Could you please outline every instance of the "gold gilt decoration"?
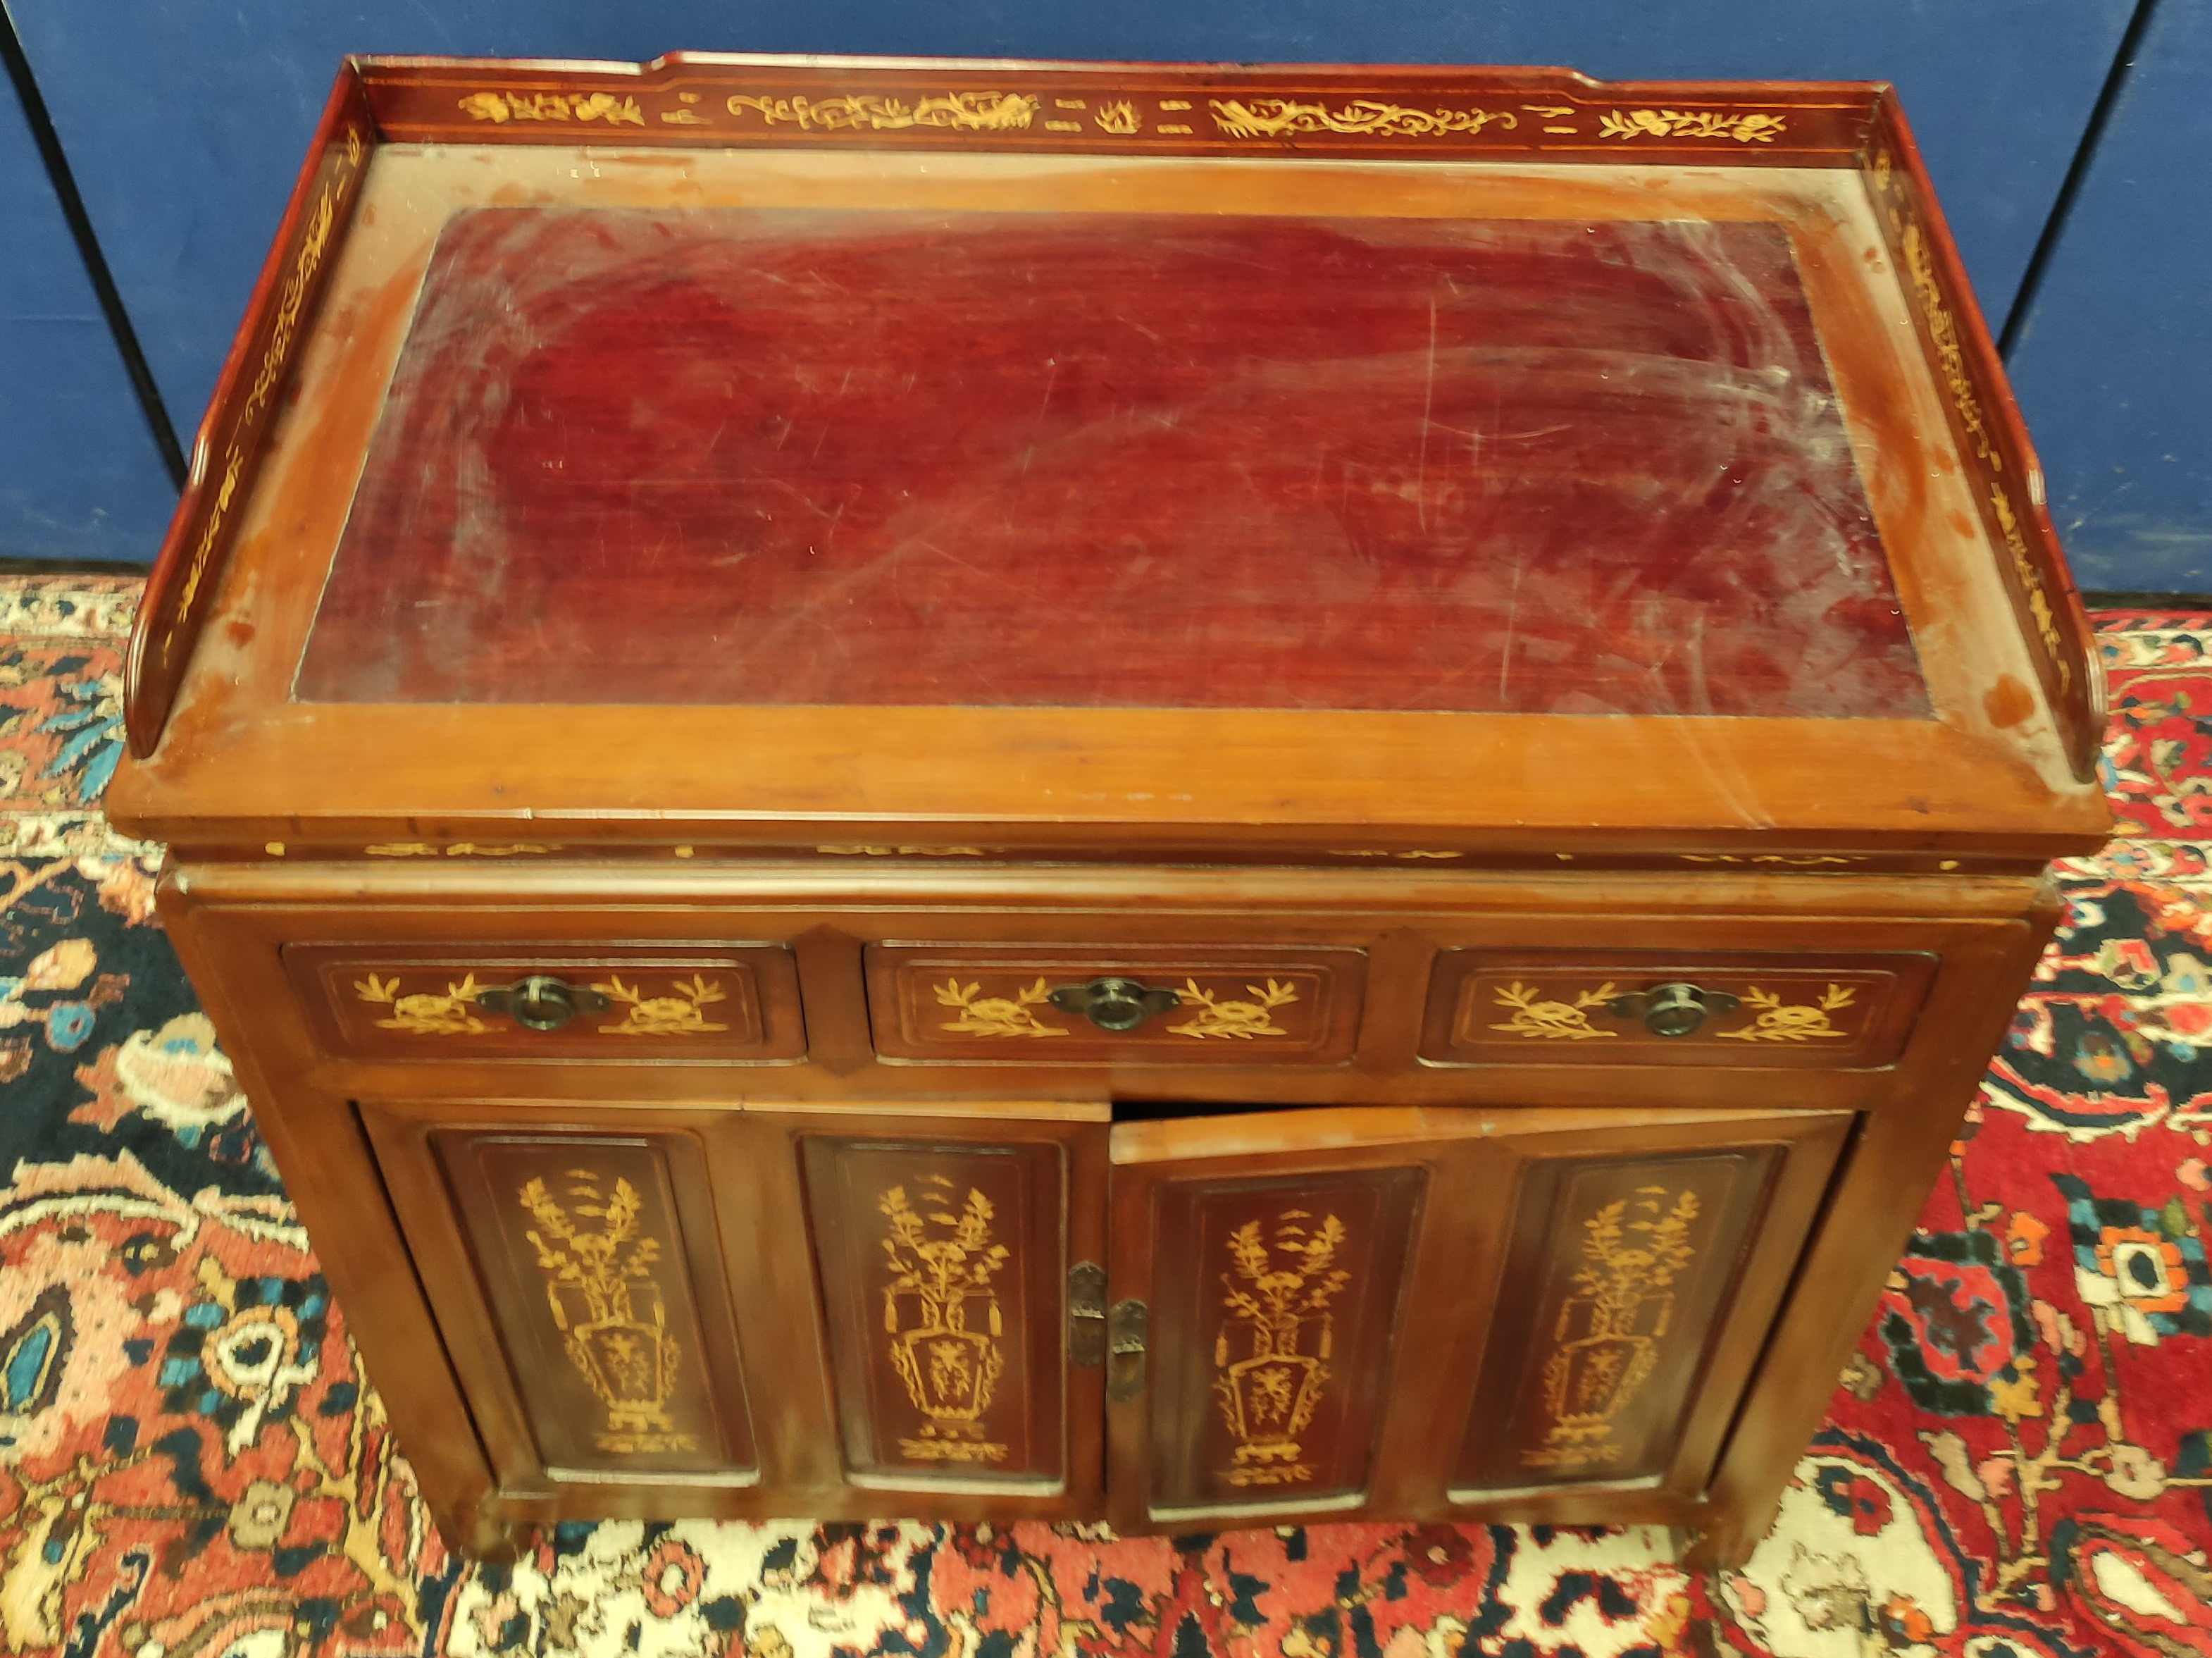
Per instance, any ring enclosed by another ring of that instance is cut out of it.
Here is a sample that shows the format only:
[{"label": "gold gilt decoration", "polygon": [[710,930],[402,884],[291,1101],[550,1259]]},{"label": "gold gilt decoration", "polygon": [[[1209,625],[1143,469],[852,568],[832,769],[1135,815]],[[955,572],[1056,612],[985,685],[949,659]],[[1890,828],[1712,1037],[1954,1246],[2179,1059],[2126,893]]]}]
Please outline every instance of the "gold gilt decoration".
[{"label": "gold gilt decoration", "polygon": [[1200,1039],[1213,1038],[1244,1039],[1286,1035],[1289,1032],[1272,1021],[1271,1009],[1298,1000],[1294,986],[1270,978],[1264,987],[1249,984],[1244,987],[1251,1000],[1218,1000],[1211,993],[1200,988],[1194,978],[1186,980],[1185,997],[1200,1010],[1186,1022],[1168,1027],[1172,1033]]},{"label": "gold gilt decoration", "polygon": [[610,125],[645,125],[644,116],[635,97],[618,97],[605,92],[582,94],[481,90],[460,97],[458,107],[473,119],[495,123],[565,121],[584,122],[602,121]]},{"label": "gold gilt decoration", "polygon": [[983,1193],[971,1187],[956,1209],[951,1180],[933,1173],[919,1181],[920,1211],[910,1204],[905,1186],[894,1186],[882,1195],[878,1204],[889,1226],[883,1241],[888,1271],[883,1290],[883,1317],[890,1363],[924,1421],[918,1437],[900,1439],[899,1452],[911,1460],[969,1463],[1002,1461],[1008,1448],[988,1437],[983,1421],[1004,1367],[1002,1308],[992,1282],[1011,1253],[993,1238],[994,1208]]},{"label": "gold gilt decoration", "polygon": [[1960,329],[1944,302],[1927,238],[1917,223],[1905,225],[1901,239],[1906,270],[1937,357],[1939,373],[1975,454],[1994,472],[2002,471],[2002,458],[1996,450],[1976,388],[1966,369],[1965,349]]},{"label": "gold gilt decoration", "polygon": [[1222,1478],[1237,1486],[1290,1484],[1311,1479],[1316,1472],[1297,1438],[1310,1423],[1330,1375],[1334,1297],[1350,1280],[1350,1273],[1335,1264],[1349,1233],[1336,1216],[1327,1216],[1316,1226],[1309,1211],[1289,1209],[1277,1216],[1271,1238],[1257,1218],[1235,1229],[1227,1241],[1232,1271],[1221,1275],[1226,1317],[1215,1340],[1213,1392],[1223,1418],[1238,1444]]},{"label": "gold gilt decoration", "polygon": [[1696,1256],[1690,1230],[1700,1210],[1697,1196],[1686,1190],[1669,1199],[1665,1186],[1652,1186],[1601,1207],[1583,1223],[1583,1265],[1574,1274],[1553,1330],[1553,1350],[1541,1375],[1542,1396],[1553,1423],[1541,1444],[1521,1454],[1523,1466],[1571,1469],[1618,1461],[1624,1448],[1613,1438],[1614,1420],[1634,1398],[1656,1365],[1673,1314],[1675,1282]]},{"label": "gold gilt decoration", "polygon": [[481,1034],[492,1027],[477,1015],[476,997],[478,987],[471,972],[458,983],[449,983],[445,994],[424,991],[401,995],[398,976],[381,979],[372,972],[364,980],[356,982],[355,990],[362,1002],[390,1007],[391,1015],[376,1021],[378,1027],[425,1036],[457,1036]]},{"label": "gold gilt decoration", "polygon": [[1595,989],[1575,993],[1574,1002],[1540,999],[1540,988],[1516,982],[1495,991],[1496,1003],[1514,1009],[1506,1021],[1491,1025],[1490,1028],[1528,1039],[1580,1040],[1615,1037],[1620,1033],[1613,1029],[1594,1027],[1589,1021],[1589,1010],[1605,1005],[1618,993],[1610,980]]},{"label": "gold gilt decoration", "polygon": [[2043,576],[2032,560],[2018,517],[2004,487],[1993,482],[1989,486],[1994,517],[2019,580],[2035,627],[2046,649],[2062,687],[2070,686],[2071,668],[2052,607],[2045,588]]},{"label": "gold gilt decoration", "polygon": [[1736,113],[1717,110],[1638,109],[1607,111],[1599,118],[1599,135],[1626,141],[1645,138],[1729,138],[1740,143],[1770,143],[1786,130],[1783,116],[1765,112]]},{"label": "gold gilt decoration", "polygon": [[500,844],[481,844],[464,841],[441,846],[422,842],[375,843],[363,847],[366,856],[385,857],[428,856],[475,857],[496,857],[547,854],[557,850],[550,844],[533,843],[518,843]]},{"label": "gold gilt decoration", "polygon": [[653,1271],[662,1255],[659,1240],[641,1234],[641,1199],[628,1180],[617,1178],[607,1194],[595,1173],[581,1169],[567,1171],[566,1204],[556,1198],[541,1179],[532,1178],[519,1189],[520,1204],[538,1224],[526,1233],[545,1277],[548,1300],[568,1360],[607,1411],[607,1425],[594,1436],[599,1448],[615,1454],[650,1454],[697,1450],[696,1436],[676,1430],[667,1408],[682,1351],[666,1328],[665,1306]]},{"label": "gold gilt decoration", "polygon": [[1513,113],[1478,109],[1419,109],[1375,100],[1353,100],[1333,108],[1321,102],[1301,102],[1287,98],[1210,100],[1210,108],[1216,125],[1225,136],[1242,138],[1269,138],[1320,132],[1356,136],[1427,137],[1451,134],[1475,134],[1494,123],[1509,129],[1518,124]]},{"label": "gold gilt decoration", "polygon": [[1759,1009],[1753,1024],[1741,1029],[1713,1032],[1717,1037],[1741,1040],[1797,1043],[1811,1039],[1844,1038],[1851,1033],[1834,1025],[1829,1015],[1854,1003],[1856,990],[1831,983],[1817,1003],[1784,1004],[1778,996],[1754,986],[1746,988],[1742,999],[1745,1006]]},{"label": "gold gilt decoration", "polygon": [[981,997],[980,982],[962,986],[956,978],[934,989],[935,999],[940,1005],[960,1010],[960,1018],[944,1023],[940,1029],[957,1033],[994,1037],[1061,1037],[1069,1033],[1066,1029],[1044,1024],[1033,1010],[1048,1002],[1048,990],[1042,976],[1032,985],[1018,991],[1013,997]]},{"label": "gold gilt decoration", "polygon": [[1757,864],[1808,868],[1848,865],[1868,861],[1866,855],[1758,853],[1753,854],[1712,853],[1677,855],[1683,862],[1701,863]]},{"label": "gold gilt decoration", "polygon": [[1127,136],[1135,134],[1140,126],[1139,118],[1132,104],[1124,99],[1104,103],[1096,113],[1095,119],[1101,131],[1115,136]]},{"label": "gold gilt decoration", "polygon": [[179,622],[162,641],[163,663],[170,663],[186,633],[181,620],[191,613],[240,487],[251,452],[248,436],[252,424],[270,404],[284,372],[304,312],[307,294],[328,253],[337,222],[337,204],[351,176],[358,173],[366,148],[363,130],[349,125],[343,133],[343,149],[310,213],[290,270],[279,293],[270,335],[253,379],[233,424],[220,481],[187,565],[175,606]]},{"label": "gold gilt decoration", "polygon": [[897,130],[921,127],[977,131],[1026,131],[1037,113],[1040,101],[1033,94],[962,91],[917,96],[910,101],[895,96],[851,94],[815,101],[803,95],[783,98],[734,94],[726,102],[732,116],[753,110],[769,126],[792,122],[803,131]]},{"label": "gold gilt decoration", "polygon": [[708,1005],[728,999],[719,981],[708,981],[696,972],[689,982],[674,980],[669,995],[647,997],[640,987],[625,984],[617,975],[611,975],[609,982],[591,986],[627,1009],[622,1021],[598,1027],[601,1033],[656,1037],[723,1032],[730,1027],[726,1024],[708,1021],[704,1011]]}]

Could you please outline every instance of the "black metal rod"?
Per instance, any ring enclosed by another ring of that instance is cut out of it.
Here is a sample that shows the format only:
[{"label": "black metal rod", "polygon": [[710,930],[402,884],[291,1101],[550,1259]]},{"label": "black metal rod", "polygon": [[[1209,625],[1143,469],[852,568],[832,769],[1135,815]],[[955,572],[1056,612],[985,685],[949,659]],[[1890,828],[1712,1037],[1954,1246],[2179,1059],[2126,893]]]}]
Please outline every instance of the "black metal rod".
[{"label": "black metal rod", "polygon": [[16,94],[52,186],[146,420],[174,487],[183,488],[186,462],[159,390],[106,262],[5,0],[0,0],[0,56]]}]

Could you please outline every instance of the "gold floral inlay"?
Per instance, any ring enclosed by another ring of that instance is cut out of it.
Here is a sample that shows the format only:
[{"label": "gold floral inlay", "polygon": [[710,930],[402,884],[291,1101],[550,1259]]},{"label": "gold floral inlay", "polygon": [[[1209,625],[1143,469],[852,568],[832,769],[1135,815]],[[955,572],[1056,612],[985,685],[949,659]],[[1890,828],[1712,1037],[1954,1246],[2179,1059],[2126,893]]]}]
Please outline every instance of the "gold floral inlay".
[{"label": "gold floral inlay", "polygon": [[644,116],[635,98],[603,92],[574,93],[478,90],[460,97],[458,107],[473,119],[500,125],[510,122],[603,121],[610,125],[645,125]]},{"label": "gold floral inlay", "polygon": [[389,1007],[391,1015],[376,1021],[378,1027],[416,1035],[446,1036],[483,1034],[493,1027],[479,1015],[475,997],[479,988],[471,972],[458,983],[450,982],[444,994],[426,991],[401,994],[398,976],[383,979],[373,972],[354,984],[356,995],[364,1003]]},{"label": "gold floral inlay", "polygon": [[1449,134],[1476,134],[1492,123],[1509,129],[1518,125],[1513,113],[1478,109],[1415,108],[1376,100],[1353,99],[1336,107],[1279,97],[1257,97],[1248,99],[1213,99],[1209,103],[1214,123],[1225,136],[1242,138],[1268,138],[1309,133],[1365,136],[1426,137]]},{"label": "gold floral inlay", "polygon": [[1811,868],[1848,865],[1869,861],[1867,855],[1759,853],[1751,854],[1710,853],[1706,854],[1678,854],[1680,860],[1687,863],[1762,865]]},{"label": "gold floral inlay", "polygon": [[617,975],[592,986],[626,1009],[623,1020],[598,1027],[603,1033],[656,1037],[726,1032],[729,1025],[708,1020],[705,1009],[710,1005],[728,999],[719,981],[708,981],[696,972],[690,981],[674,980],[668,996],[646,997],[640,987],[627,984]]},{"label": "gold floral inlay", "polygon": [[1690,1231],[1701,1210],[1695,1193],[1686,1190],[1670,1198],[1665,1186],[1652,1186],[1599,1208],[1583,1222],[1583,1264],[1573,1275],[1552,1331],[1553,1350],[1541,1375],[1541,1399],[1553,1423],[1541,1444],[1521,1454],[1526,1466],[1571,1469],[1618,1461],[1625,1449],[1613,1437],[1615,1419],[1636,1396],[1656,1364],[1674,1309],[1676,1280],[1696,1258]]},{"label": "gold floral inlay", "polygon": [[519,1200],[537,1224],[526,1233],[545,1279],[549,1303],[568,1360],[607,1411],[606,1425],[594,1436],[599,1449],[619,1454],[652,1454],[696,1451],[696,1436],[677,1430],[667,1407],[683,1353],[667,1329],[664,1300],[653,1271],[662,1257],[660,1241],[641,1233],[641,1199],[628,1180],[617,1177],[608,1192],[592,1170],[568,1170],[565,1203],[555,1198],[543,1179],[532,1177],[519,1189]]},{"label": "gold floral inlay", "polygon": [[1572,1002],[1543,998],[1540,988],[1516,982],[1495,989],[1496,1003],[1514,1010],[1507,1020],[1492,1025],[1489,1028],[1531,1039],[1584,1040],[1617,1037],[1620,1032],[1591,1025],[1589,1011],[1608,1003],[1618,992],[1611,981],[1590,990],[1576,992]]},{"label": "gold floral inlay", "polygon": [[1171,1033],[1196,1038],[1251,1039],[1289,1034],[1288,1031],[1273,1021],[1271,1009],[1298,1001],[1295,987],[1269,978],[1264,986],[1247,984],[1244,989],[1252,1000],[1221,999],[1199,986],[1194,978],[1187,979],[1182,996],[1186,1003],[1200,1010],[1185,1022],[1167,1027]]},{"label": "gold floral inlay", "polygon": [[786,98],[736,94],[726,101],[732,115],[756,112],[766,125],[793,124],[801,131],[899,130],[919,127],[978,131],[1026,131],[1039,111],[1039,100],[1031,94],[989,91],[961,91],[905,98],[873,94],[852,94],[815,100],[801,94]]},{"label": "gold floral inlay", "polygon": [[1139,129],[1139,119],[1132,103],[1126,100],[1115,100],[1103,105],[1095,114],[1096,122],[1101,131],[1114,136],[1127,136],[1135,134]]},{"label": "gold floral inlay", "polygon": [[1066,1028],[1044,1024],[1033,1009],[1048,1003],[1049,993],[1044,978],[1039,977],[1031,986],[1018,990],[1012,997],[982,997],[980,982],[963,985],[954,978],[934,988],[935,1000],[942,1006],[960,1010],[960,1018],[945,1022],[939,1028],[950,1033],[991,1037],[1062,1037],[1070,1033]]},{"label": "gold floral inlay", "polygon": [[1905,267],[1937,356],[1939,374],[1977,457],[1996,472],[2002,471],[2002,458],[1994,446],[1977,390],[1966,366],[1964,342],[1960,329],[1944,302],[1928,240],[1917,222],[1903,226],[1901,240]]},{"label": "gold floral inlay", "polygon": [[2008,495],[2002,485],[1993,482],[1989,486],[1993,514],[2021,585],[2036,631],[2044,643],[2062,687],[2069,686],[2072,675],[2054,611],[2045,588],[2043,576],[2032,560],[2022,530]]},{"label": "gold floral inlay", "polygon": [[959,1203],[953,1181],[933,1173],[917,1182],[920,1210],[913,1205],[903,1186],[890,1187],[878,1201],[888,1227],[883,1243],[888,1271],[881,1294],[890,1362],[924,1421],[918,1436],[900,1438],[899,1453],[910,1460],[960,1463],[1002,1462],[1008,1447],[988,1437],[984,1420],[1004,1366],[1004,1314],[993,1281],[1011,1254],[993,1235],[994,1205],[973,1186]]},{"label": "gold floral inlay", "polygon": [[307,294],[328,253],[337,225],[338,200],[359,170],[367,148],[363,129],[349,125],[344,131],[338,160],[319,192],[278,297],[269,338],[252,381],[234,421],[220,481],[189,560],[175,605],[178,621],[161,643],[163,664],[172,663],[185,636],[184,621],[191,613],[241,484],[252,451],[248,429],[270,404],[284,372],[304,313]]},{"label": "gold floral inlay", "polygon": [[441,845],[422,842],[399,842],[371,844],[363,848],[366,856],[383,857],[440,856],[459,857],[498,857],[547,854],[557,850],[550,844],[534,843],[483,844],[464,841]]},{"label": "gold floral inlay", "polygon": [[1856,989],[1830,983],[1817,1003],[1785,1004],[1778,996],[1756,986],[1747,987],[1741,1000],[1745,1007],[1759,1010],[1752,1025],[1738,1029],[1713,1032],[1717,1037],[1731,1039],[1795,1043],[1820,1039],[1841,1039],[1851,1033],[1834,1025],[1829,1015],[1855,1003]]},{"label": "gold floral inlay", "polygon": [[1348,1238],[1347,1228],[1333,1214],[1315,1223],[1310,1212],[1294,1208],[1276,1216],[1271,1236],[1258,1218],[1235,1228],[1227,1242],[1232,1271],[1220,1274],[1226,1317],[1215,1337],[1212,1389],[1222,1417],[1237,1444],[1231,1464],[1220,1475],[1233,1486],[1266,1486],[1303,1483],[1316,1476],[1298,1438],[1310,1422],[1329,1378],[1334,1323],[1330,1303],[1352,1275],[1335,1263]]},{"label": "gold floral inlay", "polygon": [[1719,110],[1639,109],[1607,111],[1599,118],[1599,135],[1626,141],[1644,138],[1729,139],[1743,144],[1770,143],[1786,130],[1785,118],[1768,112],[1738,113]]}]

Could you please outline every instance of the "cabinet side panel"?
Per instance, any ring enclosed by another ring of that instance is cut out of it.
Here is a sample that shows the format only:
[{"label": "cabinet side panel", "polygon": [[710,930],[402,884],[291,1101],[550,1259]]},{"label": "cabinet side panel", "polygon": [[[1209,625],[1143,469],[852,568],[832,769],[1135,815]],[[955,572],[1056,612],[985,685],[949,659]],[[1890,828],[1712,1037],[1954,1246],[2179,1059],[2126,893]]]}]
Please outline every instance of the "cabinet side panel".
[{"label": "cabinet side panel", "polygon": [[748,1475],[757,1468],[708,1210],[688,1198],[677,1170],[699,1168],[703,1154],[690,1136],[613,1137],[441,1131],[430,1137],[505,1344],[519,1393],[548,1471],[602,1475]]},{"label": "cabinet side panel", "polygon": [[1548,1159],[1527,1165],[1518,1183],[1500,1276],[1501,1298],[1454,1476],[1455,1488],[1468,1493],[1577,1482],[1651,1481],[1666,1474],[1695,1385],[1733,1297],[1741,1266],[1783,1155],[1778,1147],[1759,1147],[1684,1157]]},{"label": "cabinet side panel", "polygon": [[1059,1482],[1066,1474],[1062,1388],[1065,1171],[1061,1149],[1053,1143],[940,1143],[807,1134],[800,1141],[811,1243],[819,1277],[847,1466],[857,1478],[881,1482]]}]

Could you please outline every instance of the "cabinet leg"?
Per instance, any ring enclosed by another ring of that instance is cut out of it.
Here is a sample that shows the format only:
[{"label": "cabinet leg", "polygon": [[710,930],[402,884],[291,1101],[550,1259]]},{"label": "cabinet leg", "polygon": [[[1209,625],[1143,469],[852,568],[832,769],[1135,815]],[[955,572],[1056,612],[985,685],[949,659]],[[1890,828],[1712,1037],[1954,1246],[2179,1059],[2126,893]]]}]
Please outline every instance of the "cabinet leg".
[{"label": "cabinet leg", "polygon": [[1742,1566],[1764,1538],[1767,1527],[1763,1523],[1753,1528],[1744,1524],[1723,1520],[1687,1535],[1686,1546],[1678,1551],[1681,1564],[1688,1570],[1706,1574]]},{"label": "cabinet leg", "polygon": [[499,1518],[471,1505],[460,1508],[434,1510],[433,1520],[449,1551],[479,1564],[510,1564],[519,1557],[532,1530],[529,1523]]}]

